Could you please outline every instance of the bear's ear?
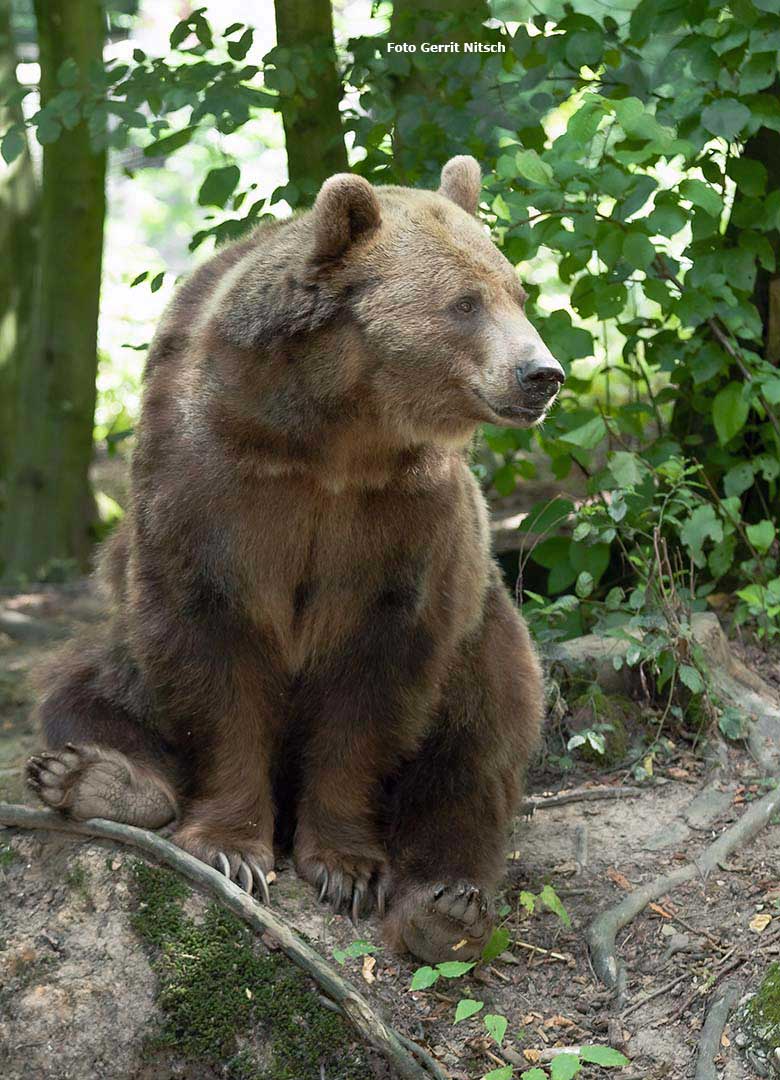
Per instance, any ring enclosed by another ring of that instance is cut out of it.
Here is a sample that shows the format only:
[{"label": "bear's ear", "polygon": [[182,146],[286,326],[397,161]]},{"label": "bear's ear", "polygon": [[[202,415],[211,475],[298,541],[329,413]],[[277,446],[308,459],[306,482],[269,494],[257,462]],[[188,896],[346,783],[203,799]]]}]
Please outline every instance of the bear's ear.
[{"label": "bear's ear", "polygon": [[323,183],[314,205],[314,218],[315,232],[314,257],[318,262],[341,256],[352,243],[378,227],[381,220],[379,202],[371,185],[362,177],[350,174],[336,174]]},{"label": "bear's ear", "polygon": [[481,187],[481,173],[479,164],[474,157],[467,155],[460,155],[450,159],[443,167],[438,193],[446,197],[472,215],[476,215]]}]

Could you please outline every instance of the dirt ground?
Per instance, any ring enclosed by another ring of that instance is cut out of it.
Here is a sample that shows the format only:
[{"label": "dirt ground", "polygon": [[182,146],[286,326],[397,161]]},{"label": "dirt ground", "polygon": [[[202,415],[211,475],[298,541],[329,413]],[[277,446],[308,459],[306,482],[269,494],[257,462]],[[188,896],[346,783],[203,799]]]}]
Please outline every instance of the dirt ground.
[{"label": "dirt ground", "polygon": [[[498,958],[459,980],[441,979],[427,991],[409,989],[416,965],[384,951],[374,920],[358,925],[319,906],[310,890],[283,863],[272,889],[274,905],[329,959],[359,938],[376,946],[375,962],[348,958],[340,969],[399,1031],[428,1048],[453,1080],[471,1080],[509,1062],[518,1076],[557,1045],[607,1044],[623,1051],[632,1064],[621,1071],[585,1067],[580,1076],[685,1080],[693,1077],[703,1019],[714,988],[726,972],[746,993],[780,957],[780,822],[771,823],[747,849],[735,852],[711,877],[681,886],[646,909],[618,936],[618,951],[629,976],[621,998],[598,983],[589,961],[583,933],[596,914],[637,886],[692,859],[767,789],[754,764],[742,747],[720,745],[709,752],[673,737],[638,793],[628,798],[573,802],[517,820],[509,852],[506,881],[499,899],[510,944]],[[165,1066],[148,1063],[148,1030],[161,1019],[155,974],[132,930],[131,857],[107,844],[42,833],[0,830],[0,1073],[11,1080],[35,1075],[65,1080],[92,1076],[130,1078],[234,1076],[223,1061],[197,1065],[169,1054]],[[0,633],[0,801],[29,802],[18,767],[39,743],[29,721],[29,673],[58,636],[103,617],[100,604],[85,582],[0,598],[0,610],[22,617],[12,636]],[[548,762],[531,773],[529,791],[539,794],[563,788],[637,786],[628,770],[584,765],[563,776]],[[736,1012],[725,1029],[718,1065],[724,1080],[747,1080],[772,1074],[765,1057],[756,1056]],[[537,893],[550,883],[567,908],[571,927],[546,908],[529,914],[518,900],[521,890]],[[742,657],[780,691],[780,662],[747,645]],[[501,1048],[489,1037],[482,1018],[488,1013],[506,1015],[509,1024]],[[456,1002],[467,995],[484,1002],[482,1012],[453,1025]],[[365,1076],[388,1075],[382,1064],[367,1058]],[[330,1080],[349,1075],[330,1063],[318,1075]]]}]

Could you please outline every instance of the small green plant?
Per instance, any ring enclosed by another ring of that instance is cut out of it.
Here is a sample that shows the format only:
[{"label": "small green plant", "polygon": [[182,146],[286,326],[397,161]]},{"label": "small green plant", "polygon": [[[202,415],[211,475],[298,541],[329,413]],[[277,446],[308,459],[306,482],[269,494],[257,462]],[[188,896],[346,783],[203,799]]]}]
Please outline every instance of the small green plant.
[{"label": "small green plant", "polygon": [[19,858],[18,853],[9,845],[0,845],[0,870],[8,867]]},{"label": "small green plant", "polygon": [[347,959],[354,959],[375,953],[378,951],[377,947],[367,941],[357,940],[349,945],[344,949],[334,949],[333,952],[334,959],[342,966]]},{"label": "small green plant", "polygon": [[535,1066],[518,1074],[513,1066],[509,1065],[492,1070],[483,1076],[482,1080],[512,1080],[517,1077],[521,1080],[570,1080],[581,1071],[583,1064],[588,1063],[596,1064],[604,1068],[622,1067],[630,1064],[629,1059],[619,1052],[609,1047],[595,1045],[580,1047],[576,1053],[568,1052],[557,1054],[547,1067]]}]

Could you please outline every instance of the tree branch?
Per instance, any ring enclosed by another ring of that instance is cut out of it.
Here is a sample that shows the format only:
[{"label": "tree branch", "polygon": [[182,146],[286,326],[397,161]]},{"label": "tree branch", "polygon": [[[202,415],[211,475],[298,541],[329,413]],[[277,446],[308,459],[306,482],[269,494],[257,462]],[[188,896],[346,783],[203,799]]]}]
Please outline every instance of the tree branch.
[{"label": "tree branch", "polygon": [[395,1031],[380,1018],[365,998],[344,979],[280,917],[258,903],[226,877],[159,835],[143,829],[101,819],[78,822],[70,820],[56,812],[0,802],[0,824],[14,828],[56,830],[84,836],[110,840],[135,848],[156,859],[210,893],[223,905],[257,932],[270,934],[288,958],[312,978],[352,1024],[364,1040],[387,1060],[403,1080],[427,1080],[432,1075],[438,1080],[446,1080],[446,1075],[427,1053],[420,1050],[420,1056],[427,1066],[428,1071],[416,1062]]}]

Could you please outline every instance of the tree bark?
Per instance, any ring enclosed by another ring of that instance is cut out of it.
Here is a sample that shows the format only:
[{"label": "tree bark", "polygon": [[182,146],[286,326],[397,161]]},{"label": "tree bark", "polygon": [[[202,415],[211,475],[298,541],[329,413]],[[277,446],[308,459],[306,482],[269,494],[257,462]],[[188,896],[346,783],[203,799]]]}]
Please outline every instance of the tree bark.
[{"label": "tree bark", "polygon": [[339,106],[341,95],[341,82],[336,63],[330,0],[275,0],[277,45],[300,55],[309,63],[308,84],[314,96],[305,98],[298,92],[282,95],[281,110],[285,134],[289,181],[302,191],[305,201],[309,201],[324,180],[335,173],[347,171],[348,165]]},{"label": "tree bark", "polygon": [[[40,240],[33,320],[34,330],[19,371],[13,460],[8,487],[8,507],[0,537],[6,580],[38,577],[52,562],[74,560],[83,568],[88,562],[92,508],[88,482],[96,388],[97,350],[96,345],[105,204],[105,150],[93,151],[87,124],[83,120],[44,147],[40,215]],[[87,90],[89,67],[102,66],[105,15],[101,0],[34,0],[41,70],[41,103],[43,107],[59,92],[58,75],[64,60],[74,59],[79,72],[76,88]]]},{"label": "tree bark", "polygon": [[[23,152],[9,165],[0,165],[0,248],[3,254],[0,264],[0,512],[4,501],[3,494],[9,466],[16,411],[16,386],[19,361],[30,325],[30,314],[34,285],[35,249],[35,223],[37,188],[29,147],[25,136]],[[17,59],[11,24],[11,0],[0,0],[0,131],[5,131],[14,125],[23,123],[21,103],[12,99],[19,89],[16,73]]]}]

